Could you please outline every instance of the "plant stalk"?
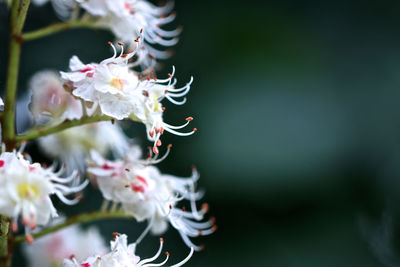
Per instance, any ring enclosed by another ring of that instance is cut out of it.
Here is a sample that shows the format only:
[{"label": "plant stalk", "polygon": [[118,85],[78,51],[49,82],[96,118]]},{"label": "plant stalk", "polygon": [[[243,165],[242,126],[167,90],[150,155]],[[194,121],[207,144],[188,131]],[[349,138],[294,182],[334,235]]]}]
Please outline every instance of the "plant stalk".
[{"label": "plant stalk", "polygon": [[28,41],[44,37],[61,31],[76,28],[90,28],[95,29],[102,28],[101,26],[92,21],[86,20],[69,20],[71,21],[62,22],[53,24],[43,28],[29,32],[24,33],[21,35],[21,39],[25,41]]},{"label": "plant stalk", "polygon": [[41,126],[43,127],[34,128],[28,131],[24,134],[20,135],[15,138],[15,143],[19,143],[23,141],[33,140],[41,137],[59,132],[70,128],[87,124],[103,121],[111,121],[112,119],[111,117],[104,115],[98,115],[100,116],[83,117],[80,119],[66,120],[60,124],[55,126],[51,125]]},{"label": "plant stalk", "polygon": [[[39,232],[32,235],[35,238],[39,238],[65,228],[72,225],[90,222],[103,219],[132,219],[132,216],[125,213],[121,211],[108,212],[102,211],[96,211],[96,212],[80,214],[81,215],[72,216],[63,223],[47,228]],[[26,235],[20,235],[15,238],[15,244],[22,243],[26,241]]]}]

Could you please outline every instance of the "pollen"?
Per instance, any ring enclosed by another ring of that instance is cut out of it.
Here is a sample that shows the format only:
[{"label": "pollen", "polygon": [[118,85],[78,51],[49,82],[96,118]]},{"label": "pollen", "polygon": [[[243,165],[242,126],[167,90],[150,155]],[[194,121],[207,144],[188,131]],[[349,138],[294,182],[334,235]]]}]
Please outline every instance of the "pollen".
[{"label": "pollen", "polygon": [[113,78],[110,83],[111,86],[118,90],[122,90],[124,86],[124,85],[121,79],[115,78]]},{"label": "pollen", "polygon": [[37,197],[39,194],[40,193],[38,187],[34,185],[27,183],[21,183],[23,184],[19,184],[17,187],[18,196],[21,198],[33,199]]}]

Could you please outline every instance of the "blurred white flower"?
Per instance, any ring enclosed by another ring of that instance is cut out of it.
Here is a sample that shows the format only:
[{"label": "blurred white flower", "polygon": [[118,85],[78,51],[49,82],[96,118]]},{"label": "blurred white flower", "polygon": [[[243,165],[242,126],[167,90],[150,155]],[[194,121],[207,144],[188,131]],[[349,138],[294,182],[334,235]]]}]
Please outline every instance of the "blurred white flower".
[{"label": "blurred white flower", "polygon": [[49,135],[38,139],[39,146],[48,156],[57,158],[66,164],[66,167],[69,173],[75,169],[77,169],[83,173],[85,166],[85,159],[89,154],[90,150],[94,149],[103,155],[105,155],[110,151],[116,156],[123,155],[128,146],[128,141],[121,128],[117,124],[113,124],[110,122],[99,122],[75,127],[62,131],[56,134]]},{"label": "blurred white flower", "polygon": [[92,16],[93,21],[100,26],[113,32],[117,40],[127,43],[131,48],[135,46],[135,42],[142,41],[143,45],[139,53],[137,53],[138,62],[143,70],[156,68],[157,59],[166,59],[170,57],[171,53],[154,47],[170,47],[175,45],[178,41],[178,36],[182,31],[181,27],[171,30],[166,30],[162,28],[173,21],[176,15],[172,10],[174,6],[174,1],[169,1],[163,6],[157,6],[145,0],[32,0],[33,4],[40,5],[51,2],[58,16],[62,19],[66,19],[70,17],[77,4]]},{"label": "blurred white flower", "polygon": [[[148,230],[151,230],[155,234],[160,234],[166,231],[169,222],[174,228],[178,230],[185,243],[196,250],[202,249],[191,242],[190,237],[210,234],[216,230],[213,219],[201,223],[208,209],[208,205],[203,205],[202,210],[197,210],[196,201],[202,197],[203,192],[195,192],[195,184],[199,177],[198,172],[194,169],[191,177],[187,178],[182,178],[170,175],[163,174],[155,167],[150,165],[161,161],[156,157],[150,157],[146,160],[139,159],[141,155],[134,146],[131,151],[123,160],[111,161],[106,160],[94,151],[92,153],[92,159],[88,169],[88,173],[93,176],[99,187],[105,199],[121,204],[124,212],[131,215],[139,221],[149,220]],[[186,210],[186,208],[176,208],[177,203],[183,199],[190,200],[191,211]]]},{"label": "blurred white flower", "polygon": [[64,178],[60,177],[64,172],[64,167],[54,173],[55,165],[48,168],[43,168],[40,164],[36,163],[31,164],[28,160],[24,159],[21,153],[15,152],[4,152],[0,154],[0,182],[2,186],[0,189],[0,213],[4,215],[12,217],[13,223],[13,230],[17,231],[17,221],[20,215],[22,216],[22,222],[28,232],[36,227],[36,225],[46,225],[52,217],[56,217],[57,213],[51,201],[50,196],[55,194],[63,203],[70,205],[76,204],[79,200],[78,197],[71,199],[66,198],[66,195],[76,194],[82,190],[87,184],[87,180],[79,185],[73,187],[68,185],[79,177],[76,172],[69,176]]},{"label": "blurred white flower", "polygon": [[52,5],[57,14],[61,19],[65,19],[69,18],[72,10],[76,4],[75,0],[32,0],[32,3],[38,6],[41,6],[47,3],[47,2],[51,2]]},{"label": "blurred white flower", "polygon": [[45,71],[40,71],[31,77],[29,84],[29,89],[31,93],[31,100],[29,106],[31,113],[36,124],[50,123],[59,123],[66,119],[76,119],[82,117],[82,109],[80,101],[74,98],[71,93],[65,90],[60,76],[57,72],[49,70],[43,70]]},{"label": "blurred white flower", "polygon": [[169,47],[175,45],[178,41],[177,36],[181,33],[181,28],[170,30],[166,30],[162,29],[163,26],[173,21],[175,17],[175,13],[171,13],[174,5],[172,1],[167,2],[164,6],[159,7],[154,5],[148,1],[142,0],[76,0],[88,13],[96,17],[99,24],[111,30],[118,40],[122,41],[130,45],[142,38],[144,42],[141,52],[137,55],[141,65],[145,70],[147,67],[154,68],[156,61],[152,59],[165,59],[169,57],[170,53],[153,48],[154,45]]},{"label": "blurred white flower", "polygon": [[[63,267],[131,267],[139,267],[162,266],[168,261],[170,253],[166,252],[166,257],[162,262],[158,263],[153,262],[160,257],[162,250],[164,241],[160,238],[160,246],[157,252],[153,257],[144,259],[140,259],[140,257],[135,254],[136,244],[134,243],[128,245],[127,236],[124,234],[121,235],[117,234],[114,241],[111,241],[111,252],[102,256],[96,256],[90,257],[84,261],[80,261],[76,258],[68,259],[64,259]],[[178,267],[183,265],[190,259],[193,254],[193,247],[188,256],[183,260],[176,264],[170,267]]]},{"label": "blurred white flower", "polygon": [[38,239],[32,244],[24,245],[23,250],[31,267],[50,267],[61,266],[64,258],[68,258],[73,255],[78,261],[82,261],[91,256],[97,255],[103,256],[107,251],[106,245],[97,228],[92,227],[86,230],[81,229],[80,227],[75,225],[58,231]]}]

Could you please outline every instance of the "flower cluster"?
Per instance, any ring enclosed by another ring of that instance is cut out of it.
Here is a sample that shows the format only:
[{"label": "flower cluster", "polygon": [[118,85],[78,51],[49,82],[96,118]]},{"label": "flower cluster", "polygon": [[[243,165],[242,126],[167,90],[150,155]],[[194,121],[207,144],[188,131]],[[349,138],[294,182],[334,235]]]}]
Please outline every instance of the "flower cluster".
[{"label": "flower cluster", "polygon": [[[103,256],[96,255],[88,258],[80,262],[74,257],[70,259],[65,259],[63,263],[63,267],[83,267],[81,266],[90,267],[117,267],[121,266],[130,267],[142,267],[159,266],[163,266],[167,263],[170,254],[167,252],[165,253],[166,257],[163,261],[159,263],[153,262],[158,259],[161,255],[164,241],[161,237],[160,241],[160,245],[158,250],[154,256],[146,259],[142,259],[135,254],[136,247],[136,243],[128,244],[127,240],[127,236],[123,233],[122,235],[115,233],[115,239],[111,243],[111,251]],[[193,249],[192,248],[188,256],[180,262],[169,267],[177,267],[181,266],[188,261],[191,257],[193,253]]]},{"label": "flower cluster", "polygon": [[[76,226],[45,237],[33,246],[24,248],[33,265],[42,266],[53,266],[63,262],[64,267],[94,267],[125,266],[139,267],[162,266],[168,262],[169,253],[159,262],[164,243],[161,237],[158,252],[152,258],[142,259],[135,254],[135,248],[149,232],[158,235],[164,233],[170,225],[178,231],[183,240],[190,249],[190,255],[172,267],[181,266],[189,260],[194,252],[203,248],[192,243],[192,238],[211,234],[216,230],[215,219],[205,217],[209,206],[205,203],[199,208],[198,202],[204,194],[196,189],[199,174],[193,167],[191,177],[180,177],[162,173],[155,165],[165,159],[171,150],[169,144],[163,157],[159,155],[162,135],[166,132],[181,136],[193,135],[198,129],[184,130],[194,118],[185,116],[181,125],[171,125],[164,121],[165,108],[161,102],[165,99],[176,105],[184,105],[194,77],[181,87],[176,87],[175,68],[163,79],[158,78],[155,73],[158,60],[167,58],[170,54],[166,49],[177,43],[181,28],[167,30],[163,27],[174,20],[173,2],[169,1],[163,6],[156,6],[145,0],[32,0],[33,4],[42,5],[50,1],[57,13],[64,21],[49,26],[44,29],[27,33],[22,31],[30,1],[7,1],[11,8],[10,23],[12,34],[27,41],[61,30],[83,26],[107,29],[114,33],[118,45],[108,42],[114,55],[99,62],[86,64],[76,56],[71,57],[68,71],[45,70],[36,73],[29,81],[31,129],[21,134],[15,127],[15,110],[18,64],[9,64],[5,109],[1,117],[2,135],[0,157],[0,225],[5,227],[10,219],[13,232],[23,225],[25,236],[11,236],[0,230],[0,255],[7,255],[6,261],[10,259],[14,245],[26,241],[31,245],[34,237],[41,237],[71,225],[104,218],[134,218],[137,222],[147,221],[147,227],[134,243],[128,245],[127,236],[116,233],[109,252],[105,251],[104,245],[97,231],[84,232]],[[51,220],[58,215],[51,198],[54,194],[63,204],[72,205],[77,203],[90,180],[80,180],[80,174],[88,176],[94,187],[100,190],[104,198],[104,203],[98,211],[73,216],[58,224]],[[125,136],[120,120],[141,122],[146,127],[146,137],[152,144],[147,158],[143,159],[141,149],[132,138]],[[36,140],[39,147],[49,160],[55,159],[63,163],[61,169],[56,162],[48,168],[44,164],[34,163],[27,153],[23,153],[26,142]],[[15,49],[21,45],[13,40],[10,44],[12,63],[18,62],[20,53]],[[41,231],[36,226],[50,227]],[[4,104],[0,97],[0,111]],[[12,245],[7,252],[7,242]]]},{"label": "flower cluster", "polygon": [[[65,178],[61,177],[64,172],[64,167],[55,173],[55,165],[48,168],[43,167],[37,163],[32,163],[23,157],[20,152],[15,151],[13,152],[4,152],[0,154],[0,179],[2,186],[0,189],[1,198],[0,203],[0,213],[13,218],[12,227],[14,231],[18,231],[18,218],[22,215],[22,222],[28,233],[39,225],[46,225],[52,217],[56,217],[57,213],[50,198],[51,195],[55,195],[64,203],[70,205],[76,204],[80,199],[76,194],[82,190],[87,185],[88,180],[76,186],[67,186],[73,182],[76,184],[76,179],[80,179],[76,172]],[[65,196],[75,194],[74,198],[70,199]],[[31,236],[28,240],[32,241]]]},{"label": "flower cluster", "polygon": [[[194,245],[189,237],[193,237],[210,234],[216,230],[214,218],[207,221],[202,221],[208,209],[208,205],[204,204],[201,210],[197,210],[196,201],[200,199],[203,194],[195,191],[195,185],[199,177],[198,172],[194,169],[191,177],[186,178],[182,178],[171,175],[163,174],[153,165],[159,162],[168,155],[169,150],[163,158],[159,159],[157,155],[144,160],[141,159],[140,148],[133,146],[122,160],[110,161],[106,160],[93,150],[92,153],[92,160],[89,165],[88,172],[93,178],[103,195],[105,199],[121,204],[121,206],[124,212],[131,215],[139,221],[149,220],[148,230],[151,230],[155,234],[161,234],[166,230],[169,222],[180,234],[184,241],[189,247],[194,247],[196,251],[201,249],[201,247]],[[185,199],[189,201],[191,210],[176,207],[179,202]]]}]

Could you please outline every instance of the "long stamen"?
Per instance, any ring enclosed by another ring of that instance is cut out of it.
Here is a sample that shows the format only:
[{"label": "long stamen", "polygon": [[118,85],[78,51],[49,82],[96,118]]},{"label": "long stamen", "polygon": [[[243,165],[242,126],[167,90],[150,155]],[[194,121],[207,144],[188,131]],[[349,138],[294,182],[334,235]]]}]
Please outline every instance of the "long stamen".
[{"label": "long stamen", "polygon": [[151,262],[155,260],[160,256],[163,246],[164,241],[163,238],[160,238],[160,245],[158,250],[154,256],[150,258],[142,260],[140,263],[141,264],[145,264],[149,262]]},{"label": "long stamen", "polygon": [[191,249],[189,254],[185,259],[178,263],[174,265],[170,266],[171,267],[179,267],[183,265],[184,264],[189,261],[189,260],[192,256],[194,252],[194,247],[189,248]]},{"label": "long stamen", "polygon": [[183,133],[172,130],[171,128],[165,127],[164,129],[169,132],[176,135],[181,136],[189,136],[195,133],[197,130],[195,127],[191,132]]}]

